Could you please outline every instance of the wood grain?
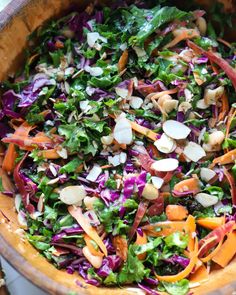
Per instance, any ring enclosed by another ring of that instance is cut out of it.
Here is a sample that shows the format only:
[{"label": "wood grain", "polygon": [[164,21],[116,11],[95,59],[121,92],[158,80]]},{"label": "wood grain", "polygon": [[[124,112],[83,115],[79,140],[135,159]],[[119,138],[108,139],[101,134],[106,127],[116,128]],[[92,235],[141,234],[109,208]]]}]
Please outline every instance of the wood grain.
[{"label": "wood grain", "polygon": [[[117,288],[98,288],[85,284],[81,278],[76,274],[70,275],[63,271],[57,269],[41,256],[38,251],[31,246],[26,239],[16,232],[19,227],[15,213],[13,199],[0,194],[0,252],[12,265],[15,268],[36,285],[51,294],[67,295],[71,290],[78,294],[101,295],[106,293],[110,295],[122,295],[135,294],[126,290],[126,288],[121,289]],[[66,0],[16,0],[6,7],[8,8],[0,13],[0,81],[19,68],[23,60],[23,50],[27,44],[27,36],[38,27],[44,23],[49,19],[65,14],[70,10],[72,6],[76,6],[81,9],[90,1]],[[236,259],[229,266],[224,269],[216,269],[210,276],[209,281],[194,289],[194,294],[222,294],[227,295],[236,290]],[[232,0],[224,1],[227,2],[227,9],[232,9]],[[76,279],[83,283],[83,287],[76,286]],[[213,1],[199,0],[210,5]]]}]

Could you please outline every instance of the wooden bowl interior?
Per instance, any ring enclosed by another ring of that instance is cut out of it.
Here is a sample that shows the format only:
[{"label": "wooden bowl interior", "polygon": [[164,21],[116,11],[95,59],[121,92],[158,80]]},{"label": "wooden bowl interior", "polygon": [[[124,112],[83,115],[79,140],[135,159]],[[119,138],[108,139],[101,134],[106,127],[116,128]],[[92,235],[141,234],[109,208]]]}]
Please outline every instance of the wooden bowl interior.
[{"label": "wooden bowl interior", "polygon": [[[17,220],[14,205],[14,200],[4,195],[0,195],[0,253],[19,271],[27,278],[35,284],[46,291],[51,294],[68,294],[73,291],[77,294],[95,294],[99,295],[107,292],[112,295],[123,295],[134,294],[133,290],[114,288],[98,288],[85,284],[81,278],[76,274],[70,275],[63,271],[57,269],[41,256],[37,250],[30,245],[26,239],[22,237]],[[23,50],[27,43],[27,36],[38,27],[44,23],[49,19],[65,14],[72,9],[72,6],[82,10],[90,1],[64,0],[17,0],[6,8],[0,15],[0,81],[15,72],[21,65],[24,57]],[[216,269],[211,273],[209,281],[194,289],[194,294],[209,294],[212,292],[215,294],[231,294],[236,288],[236,282],[234,283],[236,275],[236,258],[229,266],[224,269]],[[233,0],[225,0],[226,5],[226,9],[232,9]],[[200,0],[201,4],[208,5],[213,1]],[[77,285],[76,281],[81,282],[82,287]]]}]

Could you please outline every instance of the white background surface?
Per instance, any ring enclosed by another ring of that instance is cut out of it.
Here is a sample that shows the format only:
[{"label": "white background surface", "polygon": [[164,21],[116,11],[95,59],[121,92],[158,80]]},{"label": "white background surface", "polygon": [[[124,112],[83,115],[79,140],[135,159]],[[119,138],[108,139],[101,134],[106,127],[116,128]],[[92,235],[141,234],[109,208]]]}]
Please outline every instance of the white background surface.
[{"label": "white background surface", "polygon": [[5,273],[5,279],[7,287],[11,295],[23,295],[21,294],[28,295],[46,295],[48,294],[44,292],[40,290],[40,289],[33,285],[9,265],[6,260],[1,257],[1,261],[2,267]]},{"label": "white background surface", "polygon": [[[10,2],[12,1],[10,0],[0,0],[0,10],[1,10]],[[14,0],[16,1],[18,0]]]}]

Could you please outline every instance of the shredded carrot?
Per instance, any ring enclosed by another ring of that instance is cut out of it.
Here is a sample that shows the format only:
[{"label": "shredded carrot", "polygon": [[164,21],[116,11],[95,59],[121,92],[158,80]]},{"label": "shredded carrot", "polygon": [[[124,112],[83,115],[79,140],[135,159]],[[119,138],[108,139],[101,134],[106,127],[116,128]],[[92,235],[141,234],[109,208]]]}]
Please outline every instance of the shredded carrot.
[{"label": "shredded carrot", "polygon": [[225,218],[224,216],[222,217],[211,217],[201,218],[196,221],[198,225],[202,226],[203,227],[208,229],[212,229],[212,230],[224,224],[225,222]]},{"label": "shredded carrot", "polygon": [[189,279],[190,281],[190,283],[197,283],[202,282],[208,280],[209,277],[209,273],[205,265],[203,264],[192,274],[191,274]]},{"label": "shredded carrot", "polygon": [[218,252],[212,259],[213,261],[219,265],[224,268],[226,266],[227,266],[230,261],[234,256],[236,253],[236,249],[235,244],[236,246],[236,232],[231,232],[230,234],[229,232],[227,239],[223,244]]},{"label": "shredded carrot", "polygon": [[[143,232],[141,236],[137,231],[136,233],[137,235],[135,243],[137,245],[142,245],[147,244],[148,241],[147,238],[146,234]],[[146,257],[146,252],[144,253],[142,253],[138,255],[137,256],[139,260],[144,260]]]},{"label": "shredded carrot", "polygon": [[190,252],[193,251],[194,247],[194,237],[196,234],[196,225],[195,218],[191,215],[189,215],[186,221],[184,229],[185,231],[188,235],[189,240],[188,243],[188,249]]},{"label": "shredded carrot", "polygon": [[174,46],[180,42],[184,40],[191,39],[196,38],[194,37],[199,37],[199,32],[195,29],[182,29],[182,30],[181,34],[176,35],[174,39],[166,45],[165,44],[164,48],[170,48]]},{"label": "shredded carrot", "polygon": [[230,172],[224,167],[223,166],[223,171],[226,178],[229,184],[230,188],[231,196],[233,205],[235,206],[236,204],[236,186],[235,179],[231,172]]},{"label": "shredded carrot", "polygon": [[174,191],[181,192],[190,191],[196,193],[200,191],[200,187],[199,180],[195,178],[191,178],[184,180],[177,183],[174,187]]},{"label": "shredded carrot", "polygon": [[84,234],[84,239],[86,244],[90,251],[93,255],[102,257],[105,255],[102,252],[97,249],[96,250],[93,243],[94,241],[86,234]]},{"label": "shredded carrot", "polygon": [[72,217],[74,217],[78,223],[89,237],[97,243],[97,244],[105,255],[106,257],[107,255],[107,249],[101,238],[99,236],[95,229],[95,228],[92,227],[89,222],[84,216],[80,207],[69,206],[68,209],[68,210]]},{"label": "shredded carrot", "polygon": [[234,163],[234,162],[236,159],[236,149],[234,149],[230,151],[223,155],[219,157],[214,159],[213,162],[213,164],[218,164],[223,165],[227,164]]},{"label": "shredded carrot", "polygon": [[116,250],[116,254],[124,261],[128,260],[127,259],[128,253],[128,244],[127,240],[123,237],[118,235],[118,236],[113,237],[112,242],[112,243]]},{"label": "shredded carrot", "polygon": [[2,180],[2,183],[4,191],[13,192],[13,193],[15,192],[15,188],[13,184],[5,170],[3,170],[0,166],[0,176]]},{"label": "shredded carrot", "polygon": [[223,121],[226,115],[228,114],[229,110],[229,103],[228,98],[226,94],[226,92],[224,92],[221,98],[222,105],[221,110],[221,111],[218,117],[218,121]]},{"label": "shredded carrot", "polygon": [[147,100],[149,98],[155,100],[160,98],[161,96],[173,94],[178,92],[178,88],[173,88],[173,89],[161,91],[162,92],[152,93],[151,93],[146,96]]},{"label": "shredded carrot", "polygon": [[206,253],[208,253],[210,249],[211,249],[220,243],[220,241],[222,241],[226,235],[232,231],[235,225],[235,222],[233,221],[229,221],[223,225],[218,227],[209,233],[209,234],[199,241],[199,251],[198,256],[199,258],[203,257]]},{"label": "shredded carrot", "polygon": [[38,53],[33,55],[28,59],[28,64],[30,64],[40,55]]},{"label": "shredded carrot", "polygon": [[58,159],[62,157],[57,153],[56,149],[49,149],[47,150],[42,150],[38,152],[38,156],[39,156],[45,159]]},{"label": "shredded carrot", "polygon": [[167,219],[171,221],[179,221],[183,220],[187,217],[188,213],[188,210],[183,206],[179,205],[167,205],[166,210]]},{"label": "shredded carrot", "polygon": [[218,253],[221,248],[223,243],[223,239],[221,239],[221,240],[213,251],[205,257],[202,257],[201,260],[204,264],[205,263],[209,261]]},{"label": "shredded carrot", "polygon": [[211,59],[210,61],[211,67],[213,71],[216,75],[218,75],[220,71],[219,70],[212,61]]},{"label": "shredded carrot", "polygon": [[170,192],[160,192],[160,196],[164,197],[162,198],[167,198],[171,196]]},{"label": "shredded carrot", "polygon": [[161,236],[167,236],[177,231],[183,231],[185,227],[185,222],[183,221],[166,221],[162,222],[158,222],[156,223],[143,226],[142,229],[148,236],[156,237]]},{"label": "shredded carrot", "polygon": [[228,116],[227,124],[226,125],[226,129],[225,138],[229,138],[228,137],[230,130],[231,124],[233,120],[236,115],[236,109],[231,108],[233,109],[230,110],[230,112]]},{"label": "shredded carrot", "polygon": [[150,143],[147,145],[147,150],[151,152],[152,156],[152,158],[156,158],[160,157],[160,155],[158,150],[154,144]]},{"label": "shredded carrot", "polygon": [[156,274],[155,274],[157,279],[160,281],[174,282],[179,281],[187,277],[191,273],[195,266],[198,259],[197,255],[198,251],[198,242],[196,237],[195,239],[194,248],[192,252],[189,253],[190,261],[187,267],[182,271],[175,275],[160,276]]},{"label": "shredded carrot", "polygon": [[103,169],[108,169],[113,167],[114,166],[107,164],[109,165],[104,165],[99,168]]},{"label": "shredded carrot", "polygon": [[137,122],[130,121],[131,126],[133,130],[145,136],[154,141],[156,141],[158,136],[158,134],[150,129],[142,126],[136,123]]},{"label": "shredded carrot", "polygon": [[61,40],[56,40],[55,45],[56,48],[61,49],[59,48],[64,48],[64,46],[63,42],[59,41]]},{"label": "shredded carrot", "polygon": [[10,143],[6,152],[3,162],[2,167],[6,172],[11,173],[14,171],[15,163],[15,161],[17,157],[17,153],[15,149],[15,145],[12,143]]},{"label": "shredded carrot", "polygon": [[193,73],[194,79],[199,86],[203,84],[205,81],[204,80],[200,78],[199,74],[195,71],[193,71]]},{"label": "shredded carrot", "polygon": [[229,48],[231,49],[232,47],[232,45],[228,42],[225,40],[221,38],[217,38],[217,41],[221,42],[223,44]]},{"label": "shredded carrot", "polygon": [[62,255],[70,253],[69,250],[61,248],[62,247],[58,247],[54,246],[54,250],[53,248],[52,253],[53,255],[58,257]]},{"label": "shredded carrot", "polygon": [[125,68],[127,64],[128,60],[128,50],[126,50],[128,49],[124,50],[118,62],[118,69],[119,73],[123,71]]},{"label": "shredded carrot", "polygon": [[81,164],[77,167],[75,171],[76,173],[80,173],[83,169],[84,167],[83,163]]}]

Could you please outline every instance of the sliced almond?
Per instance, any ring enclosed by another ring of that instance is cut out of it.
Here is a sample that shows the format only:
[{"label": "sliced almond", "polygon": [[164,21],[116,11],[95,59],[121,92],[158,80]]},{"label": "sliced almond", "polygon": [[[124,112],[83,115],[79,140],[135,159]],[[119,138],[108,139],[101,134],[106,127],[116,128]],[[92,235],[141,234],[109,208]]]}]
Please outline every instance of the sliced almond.
[{"label": "sliced almond", "polygon": [[205,89],[204,96],[204,98],[205,104],[210,105],[215,105],[216,103],[223,94],[224,92],[224,87],[222,86],[220,86],[215,89]]},{"label": "sliced almond", "polygon": [[76,185],[78,186],[68,186],[64,188],[60,191],[60,200],[64,203],[68,205],[75,205],[79,206],[82,204],[82,200],[86,197],[86,192],[84,186],[80,185],[81,186]]},{"label": "sliced almond", "polygon": [[108,135],[106,136],[102,136],[101,138],[101,142],[105,145],[111,145],[114,139],[112,135]]},{"label": "sliced almond", "polygon": [[217,130],[213,132],[214,133],[209,134],[208,144],[212,145],[213,146],[222,144],[223,140],[224,142],[225,134],[221,131]]},{"label": "sliced almond", "polygon": [[166,134],[170,137],[174,139],[180,140],[178,139],[183,139],[187,138],[187,137],[191,131],[191,129],[182,123],[174,120],[168,120],[163,123],[163,129]]},{"label": "sliced almond", "polygon": [[201,168],[200,172],[200,176],[203,181],[208,182],[216,175],[216,172],[208,168],[203,168],[205,167]]},{"label": "sliced almond", "polygon": [[164,133],[161,136],[161,138],[155,141],[154,144],[160,152],[165,153],[170,153],[174,151],[176,147],[176,142],[171,138]]},{"label": "sliced almond", "polygon": [[200,109],[206,109],[210,106],[209,105],[205,103],[204,99],[200,99],[202,100],[197,101],[196,107]]},{"label": "sliced almond", "polygon": [[156,170],[154,171],[164,172],[173,171],[178,168],[179,162],[177,159],[169,158],[165,159],[163,159],[156,161],[151,165],[151,169]]},{"label": "sliced almond", "polygon": [[84,255],[87,259],[93,266],[93,267],[97,269],[101,267],[103,259],[103,257],[94,255],[91,253],[88,247],[89,246],[85,246],[82,250],[82,251]]},{"label": "sliced almond", "polygon": [[93,182],[97,180],[98,176],[102,173],[102,170],[99,165],[94,165],[92,169],[90,171],[86,178],[88,180]]},{"label": "sliced almond", "polygon": [[195,197],[195,198],[204,208],[212,206],[218,203],[218,198],[215,196],[209,194],[203,193],[198,193]]},{"label": "sliced almond", "polygon": [[15,200],[15,208],[18,213],[20,211],[20,207],[22,200],[22,199],[20,194],[16,194],[15,197],[14,202]]},{"label": "sliced almond", "polygon": [[83,200],[84,204],[86,207],[86,209],[91,210],[95,209],[93,207],[93,204],[99,199],[96,197],[92,197],[86,196]]},{"label": "sliced almond", "polygon": [[152,184],[153,184],[155,188],[160,189],[162,186],[164,182],[165,181],[161,178],[156,176],[152,176],[151,178]]},{"label": "sliced almond", "polygon": [[143,99],[139,97],[135,96],[132,96],[130,99],[130,106],[134,109],[138,109],[142,106],[143,102]]},{"label": "sliced almond", "polygon": [[115,91],[118,96],[124,99],[128,98],[129,92],[129,90],[125,88],[117,87],[115,87]]},{"label": "sliced almond", "polygon": [[130,122],[124,117],[120,117],[122,118],[118,118],[117,122],[114,129],[113,135],[116,140],[119,144],[131,144],[133,138],[132,129]]},{"label": "sliced almond", "polygon": [[144,188],[142,193],[142,197],[143,197],[148,200],[152,200],[156,199],[159,195],[159,191],[158,190],[153,184],[147,183]]},{"label": "sliced almond", "polygon": [[26,217],[23,212],[20,211],[17,216],[18,223],[20,224],[21,228],[27,229],[27,221]]},{"label": "sliced almond", "polygon": [[204,149],[198,144],[194,142],[188,142],[188,143],[185,147],[183,153],[188,159],[194,162],[196,162],[198,161],[205,156],[206,156],[206,153]]}]

